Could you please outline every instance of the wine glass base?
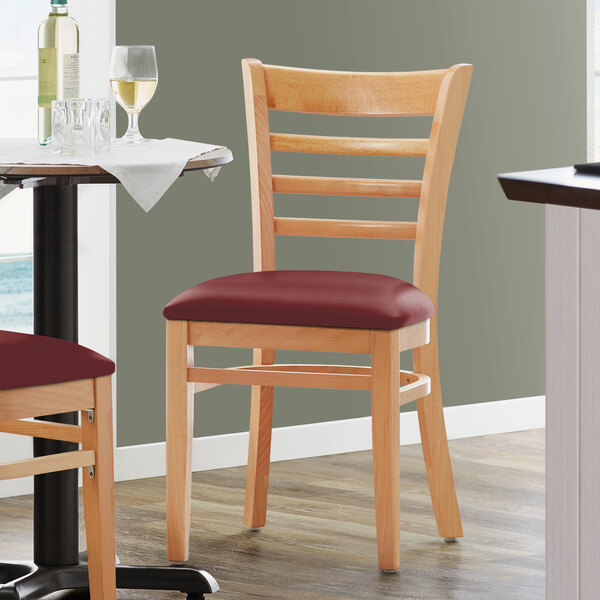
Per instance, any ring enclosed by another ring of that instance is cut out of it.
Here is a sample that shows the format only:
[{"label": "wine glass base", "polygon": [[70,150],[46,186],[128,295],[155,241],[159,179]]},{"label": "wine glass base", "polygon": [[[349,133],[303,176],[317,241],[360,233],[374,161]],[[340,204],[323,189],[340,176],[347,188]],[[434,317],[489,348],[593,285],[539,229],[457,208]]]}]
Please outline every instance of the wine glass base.
[{"label": "wine glass base", "polygon": [[119,145],[135,145],[145,143],[151,141],[141,136],[137,137],[132,137],[124,136],[111,141],[112,144]]}]

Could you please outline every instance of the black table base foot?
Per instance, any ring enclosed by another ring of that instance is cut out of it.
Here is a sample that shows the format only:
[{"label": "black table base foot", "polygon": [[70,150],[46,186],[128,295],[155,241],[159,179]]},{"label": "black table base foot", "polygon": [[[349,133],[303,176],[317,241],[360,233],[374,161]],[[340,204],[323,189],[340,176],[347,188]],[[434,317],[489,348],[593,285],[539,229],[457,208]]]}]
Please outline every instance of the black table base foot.
[{"label": "black table base foot", "polygon": [[[41,567],[29,562],[2,562],[0,566],[0,600],[38,600],[51,593],[64,590],[85,590],[89,588],[87,565],[83,563],[69,566]],[[187,594],[188,600],[202,600],[205,594],[216,593],[219,589],[216,580],[207,572],[189,567],[173,567],[129,566],[117,565],[116,570],[117,589],[172,590]]]},{"label": "black table base foot", "polygon": [[215,579],[207,572],[190,567],[181,567],[169,566],[165,567],[147,566],[130,566],[118,565],[117,570],[117,589],[174,590],[187,594],[191,600],[201,600],[205,594],[211,594],[218,591],[219,587]]}]

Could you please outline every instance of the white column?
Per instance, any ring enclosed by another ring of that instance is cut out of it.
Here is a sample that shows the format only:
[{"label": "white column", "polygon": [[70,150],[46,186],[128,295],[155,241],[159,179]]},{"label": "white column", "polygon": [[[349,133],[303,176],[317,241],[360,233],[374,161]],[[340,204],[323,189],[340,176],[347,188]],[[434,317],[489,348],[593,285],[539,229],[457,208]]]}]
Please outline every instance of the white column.
[{"label": "white column", "polygon": [[[115,232],[116,196],[115,185],[79,185],[79,342],[114,359],[116,347],[116,239]],[[111,97],[108,74],[110,54],[115,38],[115,0],[105,0],[91,3],[87,0],[69,0],[69,12],[78,22],[80,30],[81,75],[80,86],[82,96],[96,98]]]},{"label": "white column", "polygon": [[[116,186],[112,184],[79,185],[79,338],[80,343],[116,360]],[[69,0],[69,11],[79,24],[80,32],[81,76],[80,83],[82,96],[97,98],[111,98],[112,136],[115,137],[115,103],[109,86],[109,65],[111,50],[115,43],[116,19],[116,0],[107,0],[91,3],[87,0]],[[116,445],[116,376],[113,380],[113,407],[114,439]]]},{"label": "white column", "polygon": [[590,210],[580,210],[580,318],[579,453],[579,562],[580,600],[598,599],[600,593],[600,211]]},{"label": "white column", "polygon": [[600,586],[600,569],[598,563],[600,552],[600,263],[600,211],[548,206],[546,210],[546,396],[547,400],[546,415],[546,575],[548,600],[596,600]]},{"label": "white column", "polygon": [[580,328],[579,301],[579,209],[547,205],[546,210],[546,578],[547,600],[579,600],[578,572],[579,568],[579,476],[578,470],[579,452],[579,332]]}]

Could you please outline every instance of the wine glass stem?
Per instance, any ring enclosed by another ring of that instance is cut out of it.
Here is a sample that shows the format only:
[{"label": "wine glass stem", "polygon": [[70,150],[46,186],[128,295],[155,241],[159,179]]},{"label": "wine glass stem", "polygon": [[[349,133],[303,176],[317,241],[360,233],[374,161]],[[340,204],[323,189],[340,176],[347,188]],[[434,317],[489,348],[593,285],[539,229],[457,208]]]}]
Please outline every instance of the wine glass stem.
[{"label": "wine glass stem", "polygon": [[128,112],[128,128],[126,133],[123,139],[131,142],[138,141],[143,139],[140,133],[138,125],[139,116],[139,112]]}]

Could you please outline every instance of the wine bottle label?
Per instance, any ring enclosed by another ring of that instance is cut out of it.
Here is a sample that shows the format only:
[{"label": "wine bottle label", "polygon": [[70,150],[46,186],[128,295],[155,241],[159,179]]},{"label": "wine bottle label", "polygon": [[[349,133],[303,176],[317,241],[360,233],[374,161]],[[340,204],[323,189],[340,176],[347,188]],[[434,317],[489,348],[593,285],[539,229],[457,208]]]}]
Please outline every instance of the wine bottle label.
[{"label": "wine bottle label", "polygon": [[74,98],[79,98],[79,53],[63,54],[63,99]]},{"label": "wine bottle label", "polygon": [[44,108],[50,108],[52,100],[57,98],[57,48],[39,48],[39,87],[38,106]]}]

